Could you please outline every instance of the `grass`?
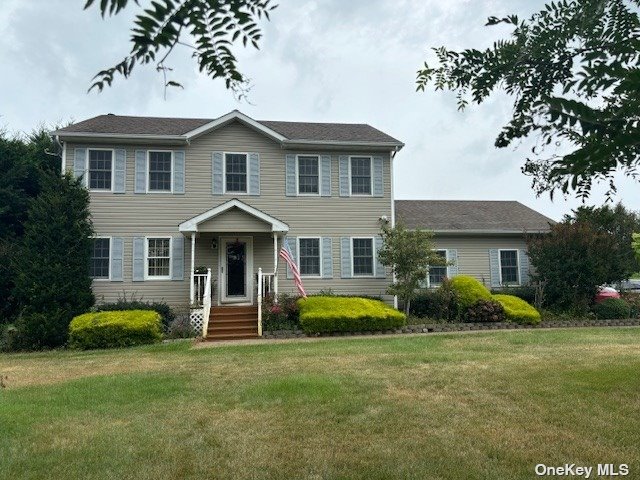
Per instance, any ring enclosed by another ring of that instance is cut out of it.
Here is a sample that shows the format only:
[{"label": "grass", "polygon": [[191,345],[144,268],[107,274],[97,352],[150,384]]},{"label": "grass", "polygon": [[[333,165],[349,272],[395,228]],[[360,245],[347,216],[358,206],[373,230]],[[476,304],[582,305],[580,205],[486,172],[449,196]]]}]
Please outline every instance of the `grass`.
[{"label": "grass", "polygon": [[359,338],[192,349],[190,341],[112,351],[64,351],[0,356],[0,375],[7,376],[0,392],[0,478],[130,479],[221,478],[363,478],[503,479],[534,478],[534,465],[628,463],[633,477],[640,471],[640,451],[637,447],[640,422],[640,328],[540,330],[423,336]]}]

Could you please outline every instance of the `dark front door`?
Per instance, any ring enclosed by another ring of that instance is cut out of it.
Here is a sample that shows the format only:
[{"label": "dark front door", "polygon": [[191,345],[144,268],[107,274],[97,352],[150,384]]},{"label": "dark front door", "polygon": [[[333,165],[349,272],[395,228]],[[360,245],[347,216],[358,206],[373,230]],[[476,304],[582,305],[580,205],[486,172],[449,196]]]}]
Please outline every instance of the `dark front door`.
[{"label": "dark front door", "polygon": [[226,297],[246,297],[246,263],[247,243],[240,241],[226,243],[227,274],[226,291]]}]

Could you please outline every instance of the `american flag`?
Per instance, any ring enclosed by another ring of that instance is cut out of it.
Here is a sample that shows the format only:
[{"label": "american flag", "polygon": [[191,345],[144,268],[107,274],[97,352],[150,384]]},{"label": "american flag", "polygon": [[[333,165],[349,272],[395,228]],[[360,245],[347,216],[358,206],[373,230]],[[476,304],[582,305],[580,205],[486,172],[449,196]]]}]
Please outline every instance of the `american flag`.
[{"label": "american flag", "polygon": [[306,298],[307,296],[303,286],[298,267],[294,259],[291,251],[288,244],[288,240],[285,238],[281,249],[278,255],[285,260],[293,275],[295,284],[302,297]]}]

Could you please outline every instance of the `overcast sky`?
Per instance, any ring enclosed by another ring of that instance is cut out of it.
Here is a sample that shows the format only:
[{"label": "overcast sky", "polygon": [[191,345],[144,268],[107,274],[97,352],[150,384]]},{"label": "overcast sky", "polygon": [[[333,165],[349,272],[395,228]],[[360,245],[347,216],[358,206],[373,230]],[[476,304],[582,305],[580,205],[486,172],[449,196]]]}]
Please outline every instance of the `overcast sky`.
[{"label": "overcast sky", "polygon": [[[165,101],[162,77],[151,67],[138,67],[130,80],[117,79],[113,86],[102,93],[86,93],[94,73],[119,61],[129,50],[129,25],[137,8],[133,2],[127,13],[102,20],[96,8],[83,12],[84,0],[3,0],[0,15],[0,126],[11,132],[29,131],[40,123],[79,121],[105,112],[126,115],[171,116],[214,118],[236,108],[256,119],[303,121],[369,123],[406,143],[395,164],[395,190],[397,199],[478,199],[517,200],[556,219],[580,204],[577,200],[537,198],[530,187],[530,180],[519,171],[532,144],[498,150],[492,145],[502,125],[510,118],[511,102],[501,94],[462,113],[457,111],[453,94],[440,92],[415,93],[415,72],[429,56],[428,47],[444,45],[454,49],[486,46],[509,31],[506,27],[483,27],[487,16],[512,14],[527,16],[544,4],[538,0],[480,0],[281,0],[270,22],[263,23],[264,33],[260,50],[238,48],[240,70],[253,80],[249,103],[237,103],[221,81],[213,81],[198,73],[187,49],[176,49],[168,64],[175,68],[173,78],[185,85],[185,90],[171,89]],[[620,177],[617,200],[636,210],[640,210],[640,184]],[[602,204],[604,188],[595,189],[589,204]]]}]

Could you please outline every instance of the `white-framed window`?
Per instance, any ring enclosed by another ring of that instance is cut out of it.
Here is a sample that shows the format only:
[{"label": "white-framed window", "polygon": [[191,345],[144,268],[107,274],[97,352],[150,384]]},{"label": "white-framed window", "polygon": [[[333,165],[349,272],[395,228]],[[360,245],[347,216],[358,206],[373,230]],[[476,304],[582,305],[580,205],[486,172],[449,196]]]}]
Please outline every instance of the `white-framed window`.
[{"label": "white-framed window", "polygon": [[[429,281],[428,285],[431,287],[441,285],[443,281],[447,276],[447,265],[435,265],[429,267]],[[435,254],[441,257],[446,261],[447,257],[447,249],[439,249],[434,251]]]},{"label": "white-framed window", "polygon": [[500,285],[520,285],[519,257],[519,253],[518,250],[512,249],[499,250],[500,274]]},{"label": "white-framed window", "polygon": [[248,193],[248,153],[224,153],[224,179],[225,193]]},{"label": "white-framed window", "polygon": [[373,276],[375,267],[374,256],[374,239],[370,237],[352,237],[352,268],[353,276]]},{"label": "white-framed window", "polygon": [[146,237],[145,252],[145,270],[147,279],[167,280],[171,278],[171,237]]},{"label": "white-framed window", "polygon": [[298,240],[299,264],[301,276],[314,277],[321,277],[322,273],[322,256],[321,241],[320,237],[299,237]]},{"label": "white-framed window", "polygon": [[373,188],[372,183],[372,157],[368,156],[351,156],[349,159],[350,185],[350,191],[351,195],[363,195],[368,196],[372,195]]},{"label": "white-framed window", "polygon": [[297,189],[298,195],[319,195],[320,191],[320,160],[318,155],[297,155],[296,159],[297,177]]},{"label": "white-framed window", "polygon": [[110,271],[111,241],[111,237],[94,237],[93,242],[90,261],[90,270],[89,274],[92,279],[101,280],[106,280],[110,279]]},{"label": "white-framed window", "polygon": [[173,152],[164,150],[149,150],[147,154],[147,163],[148,179],[147,192],[162,192],[171,193],[173,180]]},{"label": "white-framed window", "polygon": [[113,149],[89,148],[87,155],[87,163],[86,167],[87,175],[86,183],[88,188],[93,191],[112,191],[114,182],[113,179],[114,171],[113,164],[115,155]]}]

